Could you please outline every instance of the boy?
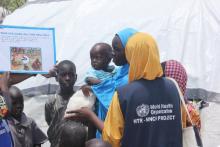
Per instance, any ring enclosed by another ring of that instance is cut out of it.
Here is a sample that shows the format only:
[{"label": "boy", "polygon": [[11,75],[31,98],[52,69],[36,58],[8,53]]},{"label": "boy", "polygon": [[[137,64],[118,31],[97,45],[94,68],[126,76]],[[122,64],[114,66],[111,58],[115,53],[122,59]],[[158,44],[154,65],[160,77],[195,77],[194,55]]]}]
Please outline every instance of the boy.
[{"label": "boy", "polygon": [[59,143],[59,147],[85,147],[85,144],[87,135],[87,131],[85,127],[80,123],[71,121],[66,121],[64,124],[64,125],[61,130],[61,135]]},{"label": "boy", "polygon": [[59,63],[56,67],[56,79],[59,83],[60,88],[56,94],[51,96],[48,100],[45,105],[45,117],[46,121],[49,126],[47,133],[48,135],[49,140],[51,144],[51,147],[58,147],[61,131],[62,126],[63,126],[65,121],[63,117],[64,117],[65,111],[70,98],[75,92],[74,87],[77,78],[76,69],[74,63],[68,60],[64,60]]},{"label": "boy", "polygon": [[106,79],[112,77],[116,72],[116,71],[114,66],[110,66],[109,63],[111,62],[112,56],[112,49],[110,45],[106,43],[98,43],[94,45],[90,51],[90,55],[91,63],[92,66],[86,74],[85,82],[89,85],[95,85],[100,83]]},{"label": "boy", "polygon": [[14,143],[14,147],[41,147],[41,143],[42,145],[47,139],[46,135],[42,132],[42,131],[37,125],[33,119],[26,116],[23,112],[24,105],[24,101],[23,96],[21,92],[17,87],[13,86],[11,88],[10,86],[9,92],[11,100],[12,106],[11,110],[9,114],[10,115],[7,119]]},{"label": "boy", "polygon": [[110,146],[112,145],[107,142],[100,139],[92,139],[86,142],[86,146],[84,147],[112,147]]}]

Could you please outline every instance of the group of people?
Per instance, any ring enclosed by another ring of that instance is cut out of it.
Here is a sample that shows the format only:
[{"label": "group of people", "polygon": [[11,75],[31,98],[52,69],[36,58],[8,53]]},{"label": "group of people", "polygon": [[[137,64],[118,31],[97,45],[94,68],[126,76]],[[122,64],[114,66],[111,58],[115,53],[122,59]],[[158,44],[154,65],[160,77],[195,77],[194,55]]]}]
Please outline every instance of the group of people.
[{"label": "group of people", "polygon": [[[86,74],[85,79],[85,84],[79,88],[74,86],[77,79],[77,74],[75,65],[72,61],[66,60],[59,62],[50,73],[54,76],[58,82],[60,87],[56,94],[50,96],[45,105],[45,119],[49,127],[47,133],[48,139],[51,143],[51,147],[145,147],[182,147],[182,129],[193,124],[200,130],[200,121],[199,114],[185,98],[185,102],[187,106],[187,110],[184,109],[183,105],[180,101],[180,97],[185,95],[187,79],[187,75],[185,69],[178,61],[171,60],[160,63],[159,51],[155,39],[150,35],[131,28],[127,28],[117,32],[112,41],[112,47],[106,43],[98,43],[93,46],[90,51],[91,67]],[[47,140],[46,136],[37,126],[33,119],[26,116],[23,112],[23,97],[21,91],[17,88],[13,86],[8,89],[7,85],[8,73],[1,78],[0,85],[1,91],[9,110],[9,115],[0,119],[11,132],[7,134],[12,138],[14,147],[28,147],[39,146]],[[85,107],[66,111],[67,105],[71,97],[80,89],[87,98],[92,92],[96,97],[95,110]],[[186,111],[189,111],[192,121],[186,116]],[[112,58],[115,65],[110,65]],[[98,130],[95,135],[94,130]],[[173,78],[177,84],[172,80]]]}]

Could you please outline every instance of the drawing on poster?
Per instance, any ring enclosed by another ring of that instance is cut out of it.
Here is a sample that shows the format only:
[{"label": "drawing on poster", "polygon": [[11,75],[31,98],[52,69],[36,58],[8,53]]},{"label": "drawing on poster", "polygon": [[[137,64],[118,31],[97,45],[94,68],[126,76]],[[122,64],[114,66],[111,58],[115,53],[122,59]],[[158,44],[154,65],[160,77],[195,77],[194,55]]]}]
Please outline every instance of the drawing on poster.
[{"label": "drawing on poster", "polygon": [[17,70],[34,71],[41,71],[42,69],[42,55],[41,48],[25,47],[10,47],[10,54],[11,66],[11,70]]}]

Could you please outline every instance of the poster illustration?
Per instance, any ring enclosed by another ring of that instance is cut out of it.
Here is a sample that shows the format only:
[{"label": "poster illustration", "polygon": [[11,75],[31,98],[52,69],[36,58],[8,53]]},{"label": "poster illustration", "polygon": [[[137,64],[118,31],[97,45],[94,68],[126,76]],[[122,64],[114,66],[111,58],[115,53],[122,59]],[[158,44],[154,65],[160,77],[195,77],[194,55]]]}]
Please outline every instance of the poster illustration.
[{"label": "poster illustration", "polygon": [[0,25],[0,57],[1,61],[0,68],[0,72],[11,71],[9,72],[18,73],[41,74],[48,73],[50,69],[52,69],[56,62],[56,58],[55,37],[55,30],[52,28],[40,28],[32,27],[10,26]]},{"label": "poster illustration", "polygon": [[41,49],[39,48],[34,48],[16,47],[12,47],[10,48],[11,60],[11,70],[19,70],[36,71],[41,71],[42,69],[42,58]]}]

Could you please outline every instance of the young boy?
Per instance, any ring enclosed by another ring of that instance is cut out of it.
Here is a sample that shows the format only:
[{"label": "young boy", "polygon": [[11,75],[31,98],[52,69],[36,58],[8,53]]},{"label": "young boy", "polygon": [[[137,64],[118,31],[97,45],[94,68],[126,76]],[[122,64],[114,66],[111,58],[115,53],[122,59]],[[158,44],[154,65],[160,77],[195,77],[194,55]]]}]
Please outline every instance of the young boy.
[{"label": "young boy", "polygon": [[59,147],[85,147],[85,144],[87,136],[87,131],[85,127],[80,123],[78,122],[74,122],[70,120],[65,122],[64,125],[61,130],[61,135],[59,143]]},{"label": "young boy", "polygon": [[43,132],[37,125],[33,119],[26,116],[23,112],[24,105],[24,101],[23,96],[21,92],[17,87],[13,86],[11,88],[10,86],[9,92],[11,100],[12,106],[11,110],[7,119],[14,143],[14,147],[40,147],[47,139],[46,135]]},{"label": "young boy", "polygon": [[70,98],[75,92],[74,87],[77,78],[76,69],[74,63],[68,60],[63,60],[65,61],[61,61],[56,67],[56,70],[57,74],[56,79],[59,83],[60,88],[55,95],[52,95],[48,100],[45,105],[45,117],[46,121],[49,126],[47,133],[48,135],[49,140],[51,144],[51,147],[57,147],[59,146],[59,142],[61,131],[62,125],[63,127],[65,121],[64,117],[66,108]]},{"label": "young boy", "polygon": [[100,139],[92,139],[86,142],[86,146],[84,147],[111,147],[111,144],[107,142]]},{"label": "young boy", "polygon": [[100,83],[106,79],[112,77],[116,72],[116,71],[114,66],[110,66],[109,63],[111,62],[112,56],[112,49],[110,45],[106,43],[98,43],[94,45],[90,51],[90,55],[91,63],[92,66],[86,74],[85,82],[89,85],[95,85]]}]

